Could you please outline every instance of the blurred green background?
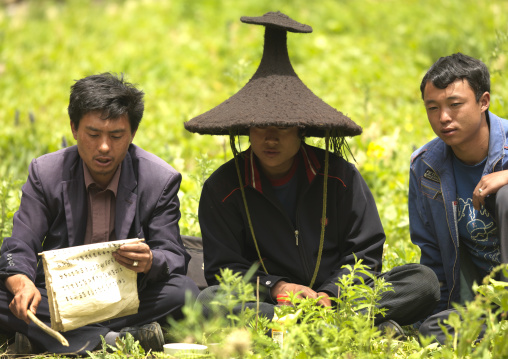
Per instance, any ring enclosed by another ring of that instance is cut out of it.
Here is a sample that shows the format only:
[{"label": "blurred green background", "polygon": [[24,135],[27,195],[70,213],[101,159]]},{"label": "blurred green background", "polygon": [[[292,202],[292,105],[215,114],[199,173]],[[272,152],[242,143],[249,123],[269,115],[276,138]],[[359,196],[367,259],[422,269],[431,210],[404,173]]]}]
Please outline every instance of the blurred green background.
[{"label": "blurred green background", "polygon": [[[410,243],[407,213],[408,166],[410,153],[435,136],[427,121],[419,90],[420,81],[427,69],[438,58],[458,51],[481,59],[490,67],[492,78],[492,112],[508,118],[506,71],[508,67],[508,0],[444,0],[304,0],[281,1],[275,0],[240,1],[184,0],[163,1],[151,0],[100,1],[96,0],[24,1],[2,0],[0,4],[0,229],[2,238],[10,234],[13,214],[19,205],[20,187],[27,177],[27,166],[32,158],[74,143],[67,114],[69,90],[74,81],[88,75],[107,71],[122,73],[146,93],[145,115],[134,142],[172,164],[183,176],[180,198],[182,203],[181,231],[185,234],[200,235],[196,215],[202,181],[217,167],[231,157],[226,138],[189,134],[183,127],[184,122],[224,101],[239,90],[255,72],[261,58],[264,28],[240,23],[240,16],[259,16],[269,11],[281,11],[296,20],[314,27],[311,34],[288,34],[288,49],[293,66],[300,78],[312,91],[326,102],[349,116],[364,129],[363,135],[348,140],[357,164],[374,194],[388,238],[385,257],[387,267],[420,259],[417,248]],[[320,145],[319,141],[309,139],[310,143]]]}]

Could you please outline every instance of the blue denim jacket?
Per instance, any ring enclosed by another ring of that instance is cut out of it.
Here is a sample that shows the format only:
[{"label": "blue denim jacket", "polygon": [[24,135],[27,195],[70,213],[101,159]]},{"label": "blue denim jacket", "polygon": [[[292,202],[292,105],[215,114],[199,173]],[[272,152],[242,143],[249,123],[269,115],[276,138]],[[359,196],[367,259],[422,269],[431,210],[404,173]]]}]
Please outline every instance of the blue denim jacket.
[{"label": "blue denim jacket", "polygon": [[[439,279],[441,287],[441,299],[434,313],[451,308],[451,302],[460,302],[460,281],[459,242],[457,222],[457,210],[456,189],[452,163],[452,150],[440,138],[436,138],[414,152],[411,157],[409,191],[408,204],[409,208],[410,232],[412,242],[421,248],[421,263],[433,269]],[[508,129],[508,121],[488,112],[486,117],[490,124],[489,150],[486,165],[482,175],[508,169],[508,145],[507,141]]]}]

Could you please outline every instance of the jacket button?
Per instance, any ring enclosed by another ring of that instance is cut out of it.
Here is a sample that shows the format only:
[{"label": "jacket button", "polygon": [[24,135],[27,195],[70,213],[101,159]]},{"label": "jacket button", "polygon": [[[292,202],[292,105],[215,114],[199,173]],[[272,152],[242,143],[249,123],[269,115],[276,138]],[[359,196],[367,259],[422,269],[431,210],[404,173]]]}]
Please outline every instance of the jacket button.
[{"label": "jacket button", "polygon": [[270,285],[271,283],[271,281],[266,281],[266,285]]}]

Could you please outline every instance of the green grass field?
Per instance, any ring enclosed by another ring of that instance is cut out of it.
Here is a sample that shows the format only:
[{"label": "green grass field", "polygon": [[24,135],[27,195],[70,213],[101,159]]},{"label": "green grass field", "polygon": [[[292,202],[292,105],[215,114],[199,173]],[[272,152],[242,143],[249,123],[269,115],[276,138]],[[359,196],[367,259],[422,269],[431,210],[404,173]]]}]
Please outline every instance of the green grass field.
[{"label": "green grass field", "polygon": [[[239,90],[254,73],[261,59],[264,28],[240,23],[240,16],[259,16],[269,11],[281,11],[296,20],[314,27],[311,34],[288,34],[288,49],[293,66],[302,81],[324,101],[346,114],[363,127],[363,135],[348,140],[358,167],[373,192],[387,236],[385,252],[385,269],[405,263],[419,261],[419,250],[410,243],[407,210],[408,168],[410,153],[435,136],[427,121],[419,90],[421,78],[432,63],[440,57],[459,51],[483,60],[491,69],[492,91],[491,111],[502,117],[508,117],[508,80],[508,2],[504,0],[477,1],[473,0],[295,0],[291,1],[273,0],[244,1],[224,0],[127,0],[123,1],[91,0],[28,0],[24,1],[0,0],[0,230],[2,238],[10,234],[13,215],[19,205],[20,187],[26,178],[28,164],[32,158],[74,143],[67,114],[69,90],[74,81],[88,75],[107,71],[122,73],[146,92],[145,114],[134,142],[164,159],[182,173],[183,179],[180,193],[182,217],[180,225],[182,234],[201,235],[196,215],[202,181],[218,166],[232,157],[227,138],[195,135],[184,130],[183,123],[221,103]],[[308,142],[322,145],[318,140],[310,138]],[[408,349],[405,353],[409,356],[416,353]]]}]

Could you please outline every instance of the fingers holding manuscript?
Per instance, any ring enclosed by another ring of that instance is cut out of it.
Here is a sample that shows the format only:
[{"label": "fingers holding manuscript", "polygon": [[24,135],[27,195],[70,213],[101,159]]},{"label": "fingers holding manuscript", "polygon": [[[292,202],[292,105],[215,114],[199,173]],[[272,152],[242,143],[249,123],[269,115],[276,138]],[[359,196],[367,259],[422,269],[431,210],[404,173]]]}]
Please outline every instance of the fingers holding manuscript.
[{"label": "fingers holding manuscript", "polygon": [[136,243],[132,244],[125,244],[120,247],[113,255],[117,261],[124,266],[138,273],[148,273],[152,267],[153,254],[149,246],[145,243]]}]

